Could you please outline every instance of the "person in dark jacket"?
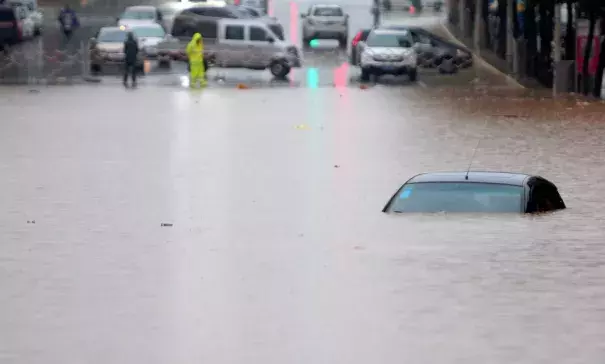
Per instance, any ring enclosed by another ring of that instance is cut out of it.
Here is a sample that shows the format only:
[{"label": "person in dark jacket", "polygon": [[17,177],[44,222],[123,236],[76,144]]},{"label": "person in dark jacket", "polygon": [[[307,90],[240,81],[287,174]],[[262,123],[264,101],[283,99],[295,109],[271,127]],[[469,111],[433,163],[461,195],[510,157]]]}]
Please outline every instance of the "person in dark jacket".
[{"label": "person in dark jacket", "polygon": [[71,9],[69,5],[65,5],[65,7],[61,9],[60,14],[59,12],[58,20],[61,26],[62,31],[67,38],[71,38],[70,37],[72,33],[75,28],[79,27],[79,21],[75,11]]},{"label": "person in dark jacket", "polygon": [[136,82],[137,62],[138,58],[139,48],[137,41],[136,41],[132,32],[129,32],[126,40],[124,43],[125,65],[123,80],[124,86],[128,85],[128,77],[130,74],[132,81],[132,85],[136,87]]}]

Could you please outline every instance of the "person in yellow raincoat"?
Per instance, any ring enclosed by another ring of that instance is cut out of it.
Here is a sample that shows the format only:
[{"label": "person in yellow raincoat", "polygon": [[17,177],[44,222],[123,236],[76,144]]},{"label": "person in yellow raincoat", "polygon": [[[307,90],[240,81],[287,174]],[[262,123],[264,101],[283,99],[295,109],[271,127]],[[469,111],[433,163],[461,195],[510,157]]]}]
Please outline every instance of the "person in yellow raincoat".
[{"label": "person in yellow raincoat", "polygon": [[201,87],[206,85],[205,73],[204,60],[204,48],[203,39],[200,33],[195,33],[187,46],[186,51],[188,57],[190,68],[190,87],[196,87],[199,80]]}]

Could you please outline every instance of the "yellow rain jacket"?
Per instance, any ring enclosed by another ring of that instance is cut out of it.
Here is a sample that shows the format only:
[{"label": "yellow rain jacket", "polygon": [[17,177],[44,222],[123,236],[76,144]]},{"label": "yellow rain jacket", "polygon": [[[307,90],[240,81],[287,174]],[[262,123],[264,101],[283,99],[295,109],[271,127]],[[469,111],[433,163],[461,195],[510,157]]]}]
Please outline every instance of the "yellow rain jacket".
[{"label": "yellow rain jacket", "polygon": [[205,81],[204,56],[204,50],[203,39],[200,33],[195,33],[187,46],[186,51],[189,60],[190,68],[190,85],[193,87],[199,80],[202,84],[206,82]]}]

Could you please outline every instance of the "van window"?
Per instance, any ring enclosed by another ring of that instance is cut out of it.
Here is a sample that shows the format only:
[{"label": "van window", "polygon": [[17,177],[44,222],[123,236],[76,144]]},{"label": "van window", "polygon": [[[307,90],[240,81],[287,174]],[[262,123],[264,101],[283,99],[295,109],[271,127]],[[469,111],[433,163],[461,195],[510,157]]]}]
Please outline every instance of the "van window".
[{"label": "van window", "polygon": [[227,40],[244,40],[244,28],[243,26],[235,25],[228,25],[230,26],[226,26],[226,36],[225,36]]},{"label": "van window", "polygon": [[4,7],[6,8],[0,8],[0,21],[3,22],[12,22],[16,20],[15,15],[15,14],[12,8],[8,8]]},{"label": "van window", "polygon": [[268,36],[266,31],[262,28],[254,26],[253,26],[251,27],[250,28],[250,40],[253,41],[266,41]]}]

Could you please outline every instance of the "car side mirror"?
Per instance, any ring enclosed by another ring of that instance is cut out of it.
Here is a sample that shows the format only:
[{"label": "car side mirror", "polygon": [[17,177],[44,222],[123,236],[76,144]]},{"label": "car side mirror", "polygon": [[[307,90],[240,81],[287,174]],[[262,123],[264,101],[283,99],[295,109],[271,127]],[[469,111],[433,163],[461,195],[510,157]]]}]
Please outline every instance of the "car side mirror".
[{"label": "car side mirror", "polygon": [[91,39],[90,37],[89,44],[90,48],[94,48],[97,44],[97,39],[93,37]]},{"label": "car side mirror", "polygon": [[268,41],[266,42],[273,43],[275,42],[275,39],[273,37],[269,36],[268,36],[266,40]]}]

